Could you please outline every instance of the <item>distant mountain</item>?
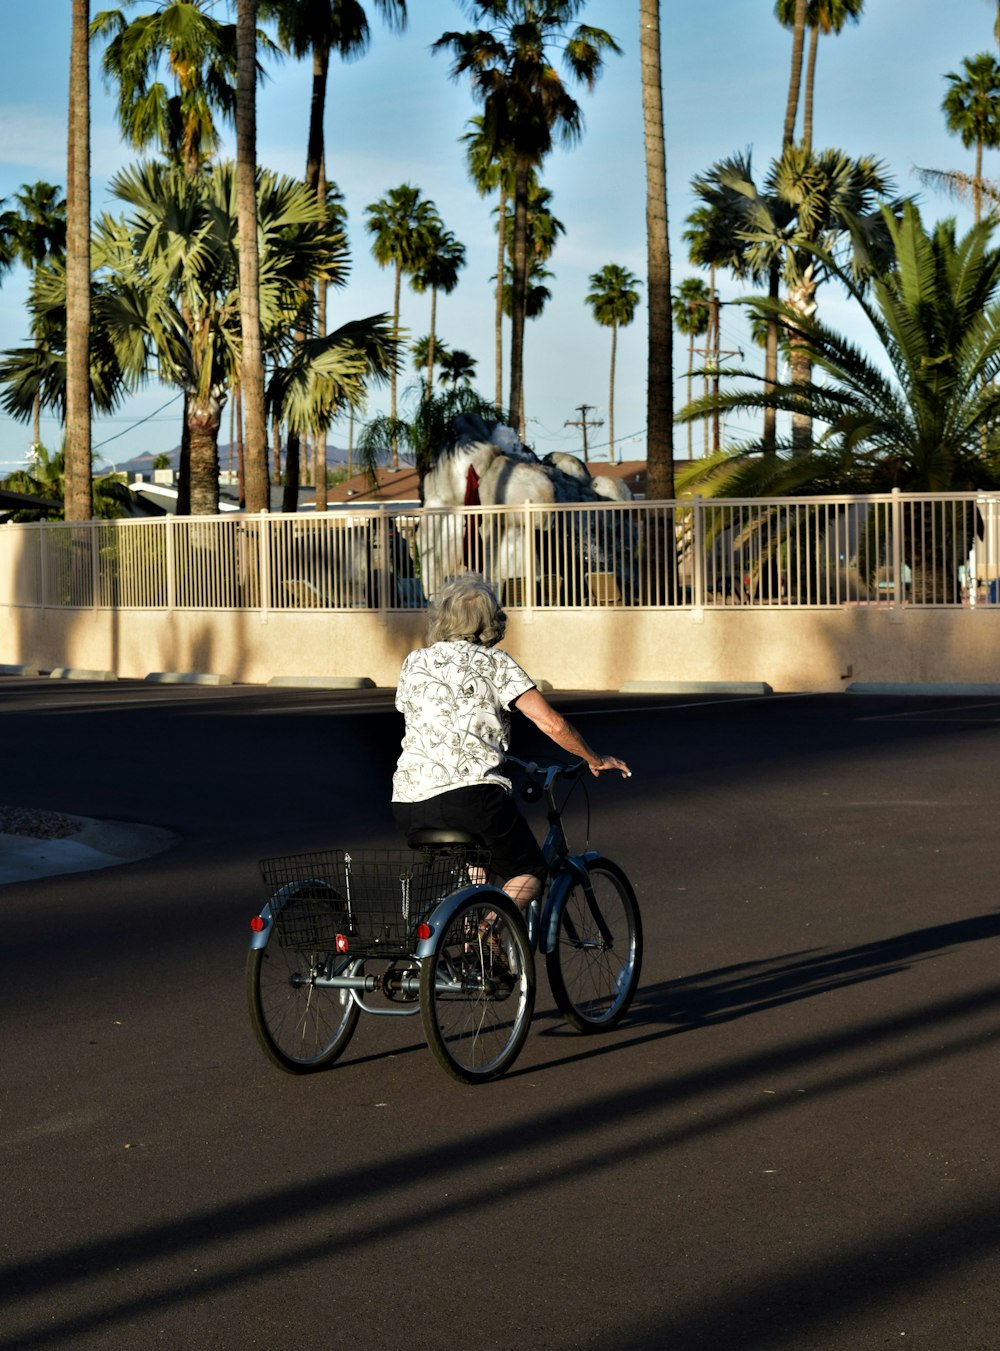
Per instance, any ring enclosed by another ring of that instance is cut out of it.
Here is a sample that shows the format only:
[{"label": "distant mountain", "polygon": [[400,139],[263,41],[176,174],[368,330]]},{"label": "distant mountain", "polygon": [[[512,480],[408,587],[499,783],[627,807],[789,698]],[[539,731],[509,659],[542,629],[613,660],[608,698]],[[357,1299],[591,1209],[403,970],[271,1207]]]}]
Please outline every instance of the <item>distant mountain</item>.
[{"label": "distant mountain", "polygon": [[[169,462],[169,466],[175,470],[179,467],[180,447],[178,446],[170,450],[156,453],[145,452],[113,466],[116,471],[126,473],[131,477],[137,474],[148,475],[152,473],[154,461],[165,455]],[[330,467],[346,465],[348,458],[348,450],[330,445],[327,449],[327,462]],[[222,471],[228,470],[230,451],[229,443],[220,443],[218,448],[219,464]],[[232,457],[234,466],[236,461],[236,448],[233,447]]]}]

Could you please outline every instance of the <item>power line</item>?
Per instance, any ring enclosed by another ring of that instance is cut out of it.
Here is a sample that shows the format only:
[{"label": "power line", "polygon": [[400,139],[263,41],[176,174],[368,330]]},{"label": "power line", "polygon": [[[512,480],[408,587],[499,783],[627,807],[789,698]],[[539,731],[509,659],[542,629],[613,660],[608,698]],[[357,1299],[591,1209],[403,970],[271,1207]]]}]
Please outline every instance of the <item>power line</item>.
[{"label": "power line", "polygon": [[92,450],[96,450],[116,440],[152,419],[176,402],[183,395],[178,393],[156,410],[135,422],[118,433],[91,447]]}]

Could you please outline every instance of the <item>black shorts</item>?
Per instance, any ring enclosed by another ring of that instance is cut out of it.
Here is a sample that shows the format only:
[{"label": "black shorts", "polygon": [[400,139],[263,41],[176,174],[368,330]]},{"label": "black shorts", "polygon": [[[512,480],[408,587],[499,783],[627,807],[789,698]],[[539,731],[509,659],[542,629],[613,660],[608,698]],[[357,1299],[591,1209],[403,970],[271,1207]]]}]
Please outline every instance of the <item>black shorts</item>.
[{"label": "black shorts", "polygon": [[518,810],[510,793],[496,785],[477,785],[446,792],[418,802],[392,802],[395,821],[407,838],[413,831],[426,827],[456,829],[476,835],[491,852],[493,870],[504,882],[515,876],[530,875],[544,881],[547,871],[543,855],[530,826]]}]

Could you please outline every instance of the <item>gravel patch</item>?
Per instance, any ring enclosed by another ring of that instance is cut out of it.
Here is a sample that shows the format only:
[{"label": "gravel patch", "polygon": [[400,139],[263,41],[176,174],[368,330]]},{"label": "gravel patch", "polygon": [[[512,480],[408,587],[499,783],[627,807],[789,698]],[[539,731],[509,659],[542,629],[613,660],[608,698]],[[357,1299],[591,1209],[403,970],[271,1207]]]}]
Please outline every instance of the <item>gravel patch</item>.
[{"label": "gravel patch", "polygon": [[80,833],[85,823],[78,818],[74,818],[50,811],[18,808],[0,805],[0,834],[17,835],[40,839],[55,839],[66,838]]}]

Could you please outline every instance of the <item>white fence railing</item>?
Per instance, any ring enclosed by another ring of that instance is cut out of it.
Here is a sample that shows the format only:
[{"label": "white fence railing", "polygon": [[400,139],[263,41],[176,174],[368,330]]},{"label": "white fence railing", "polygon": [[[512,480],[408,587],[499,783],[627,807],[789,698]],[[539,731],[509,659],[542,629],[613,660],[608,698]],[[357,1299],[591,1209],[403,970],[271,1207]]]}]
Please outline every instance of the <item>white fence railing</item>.
[{"label": "white fence railing", "polygon": [[178,610],[406,610],[422,607],[446,577],[467,569],[486,575],[508,608],[616,607],[632,608],[892,606],[953,607],[1000,602],[1000,498],[981,494],[894,494],[778,499],[718,499],[573,505],[527,504],[516,507],[339,511],[317,516],[302,514],[9,525],[0,530],[0,604],[25,607]]}]

